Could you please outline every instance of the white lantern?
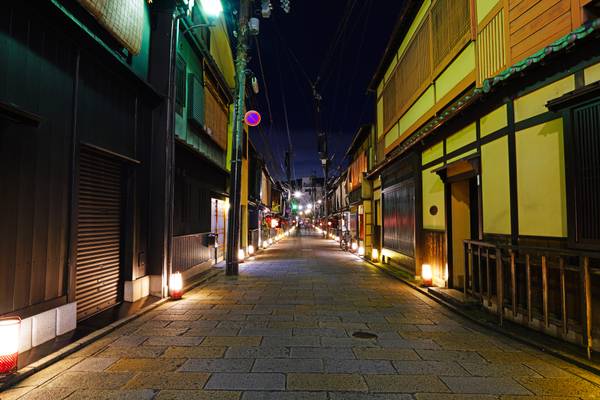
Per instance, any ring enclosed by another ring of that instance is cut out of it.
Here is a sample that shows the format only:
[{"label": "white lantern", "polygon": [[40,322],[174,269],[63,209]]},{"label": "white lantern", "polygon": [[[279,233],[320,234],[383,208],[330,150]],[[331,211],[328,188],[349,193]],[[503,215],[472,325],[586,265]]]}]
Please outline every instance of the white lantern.
[{"label": "white lantern", "polygon": [[9,317],[11,318],[0,319],[0,374],[5,375],[16,371],[17,366],[20,331],[20,325],[21,321],[19,317]]},{"label": "white lantern", "polygon": [[254,246],[253,245],[249,245],[247,251],[248,255],[251,256],[254,254],[255,250]]}]

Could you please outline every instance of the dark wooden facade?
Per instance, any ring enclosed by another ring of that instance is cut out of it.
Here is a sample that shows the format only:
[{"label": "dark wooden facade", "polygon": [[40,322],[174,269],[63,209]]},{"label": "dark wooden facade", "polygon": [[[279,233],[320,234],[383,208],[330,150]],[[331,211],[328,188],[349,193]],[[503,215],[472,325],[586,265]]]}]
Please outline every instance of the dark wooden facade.
[{"label": "dark wooden facade", "polygon": [[[145,82],[148,66],[150,25],[146,28],[141,54],[133,56],[122,53],[119,47],[76,2],[65,2],[63,10],[50,2],[32,1],[6,4],[0,17],[0,58],[0,184],[3,192],[0,201],[0,315],[15,314],[27,317],[75,300],[78,204],[80,188],[79,173],[82,148],[98,153],[120,165],[122,191],[120,229],[120,282],[146,275],[147,224],[149,210],[149,153],[151,144],[153,108],[161,99]],[[95,39],[75,24],[75,19],[97,33]]]}]

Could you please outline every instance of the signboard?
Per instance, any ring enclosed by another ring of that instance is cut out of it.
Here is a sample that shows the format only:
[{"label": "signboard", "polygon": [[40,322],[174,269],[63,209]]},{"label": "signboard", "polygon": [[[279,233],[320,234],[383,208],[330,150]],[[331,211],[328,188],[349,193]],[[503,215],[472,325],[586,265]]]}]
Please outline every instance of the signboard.
[{"label": "signboard", "polygon": [[260,124],[261,120],[261,116],[258,112],[254,110],[251,110],[246,113],[244,118],[245,122],[248,126],[250,126],[254,127]]}]

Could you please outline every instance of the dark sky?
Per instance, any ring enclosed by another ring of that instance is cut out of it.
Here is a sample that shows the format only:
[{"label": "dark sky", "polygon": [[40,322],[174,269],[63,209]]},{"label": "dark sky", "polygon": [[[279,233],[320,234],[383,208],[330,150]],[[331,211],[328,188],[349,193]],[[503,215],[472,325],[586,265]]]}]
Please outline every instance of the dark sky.
[{"label": "dark sky", "polygon": [[[262,19],[258,44],[252,39],[250,67],[259,79],[261,92],[255,99],[254,107],[264,116],[260,131],[255,128],[251,132],[252,140],[270,164],[271,173],[277,178],[284,179],[283,164],[288,142],[285,117],[284,98],[287,111],[290,133],[294,154],[295,176],[322,175],[317,149],[315,112],[311,84],[320,75],[319,91],[322,97],[321,114],[322,125],[329,136],[329,152],[335,155],[333,162],[334,168],[341,162],[354,134],[362,124],[373,122],[374,108],[374,96],[366,94],[368,85],[382,56],[402,6],[402,0],[291,0],[291,13],[286,15],[280,8],[280,0],[271,0],[274,7],[271,19]],[[261,53],[265,84],[259,62],[258,47]],[[267,90],[272,113],[270,117],[268,102]]]}]

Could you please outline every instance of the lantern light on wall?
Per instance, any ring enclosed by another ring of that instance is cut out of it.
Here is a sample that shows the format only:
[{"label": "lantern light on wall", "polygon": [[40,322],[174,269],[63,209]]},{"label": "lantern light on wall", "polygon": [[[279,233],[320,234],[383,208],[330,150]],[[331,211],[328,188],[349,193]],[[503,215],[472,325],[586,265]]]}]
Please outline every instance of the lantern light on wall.
[{"label": "lantern light on wall", "polygon": [[8,318],[0,319],[0,376],[10,374],[16,371],[17,366],[20,331],[20,325],[21,321],[19,317],[12,317]]},{"label": "lantern light on wall", "polygon": [[170,295],[172,299],[177,300],[182,298],[183,282],[181,273],[177,272],[171,275],[170,280],[170,285],[169,289],[170,291]]},{"label": "lantern light on wall", "polygon": [[432,274],[432,270],[431,265],[427,264],[423,264],[422,267],[422,275],[423,285],[426,286],[431,286],[433,277]]},{"label": "lantern light on wall", "polygon": [[253,245],[249,245],[247,251],[248,255],[251,256],[254,254],[255,250],[254,246]]}]

